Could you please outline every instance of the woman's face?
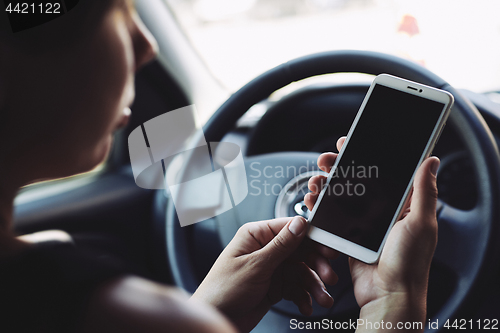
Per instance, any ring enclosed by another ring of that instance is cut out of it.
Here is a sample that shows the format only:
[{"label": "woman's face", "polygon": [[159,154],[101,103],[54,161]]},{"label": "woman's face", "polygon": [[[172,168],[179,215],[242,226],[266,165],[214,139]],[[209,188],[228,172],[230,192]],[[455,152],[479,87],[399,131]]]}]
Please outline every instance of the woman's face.
[{"label": "woman's face", "polygon": [[24,181],[61,177],[87,171],[93,168],[105,159],[111,147],[113,132],[127,124],[128,118],[124,111],[134,100],[134,75],[137,69],[154,57],[157,49],[156,42],[140,20],[137,14],[126,5],[125,0],[114,5],[108,10],[90,35],[63,49],[34,54],[13,50],[9,58],[10,66],[1,69],[8,74],[5,110],[8,126],[2,126],[2,133],[0,139],[10,141],[9,145],[0,143],[0,151],[4,157],[10,158],[11,165],[16,168],[16,173],[25,170],[28,175]]}]

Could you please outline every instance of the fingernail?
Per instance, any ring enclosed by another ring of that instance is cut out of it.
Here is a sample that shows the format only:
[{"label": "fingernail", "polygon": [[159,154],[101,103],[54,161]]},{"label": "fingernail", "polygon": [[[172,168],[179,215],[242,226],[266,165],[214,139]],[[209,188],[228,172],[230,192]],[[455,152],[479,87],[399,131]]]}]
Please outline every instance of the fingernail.
[{"label": "fingernail", "polygon": [[437,175],[437,171],[438,171],[440,164],[440,160],[438,159],[434,159],[434,160],[431,166],[431,173],[435,176]]},{"label": "fingernail", "polygon": [[301,235],[304,230],[305,230],[306,224],[305,220],[299,216],[295,216],[297,217],[294,217],[288,227],[291,233],[297,236]]}]

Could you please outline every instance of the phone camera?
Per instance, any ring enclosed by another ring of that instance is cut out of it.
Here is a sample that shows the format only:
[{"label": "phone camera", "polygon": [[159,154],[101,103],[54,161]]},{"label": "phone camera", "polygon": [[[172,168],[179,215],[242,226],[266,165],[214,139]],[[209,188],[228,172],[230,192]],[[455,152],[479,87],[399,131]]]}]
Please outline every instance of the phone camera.
[{"label": "phone camera", "polygon": [[421,89],[419,89],[420,94],[423,90]]}]

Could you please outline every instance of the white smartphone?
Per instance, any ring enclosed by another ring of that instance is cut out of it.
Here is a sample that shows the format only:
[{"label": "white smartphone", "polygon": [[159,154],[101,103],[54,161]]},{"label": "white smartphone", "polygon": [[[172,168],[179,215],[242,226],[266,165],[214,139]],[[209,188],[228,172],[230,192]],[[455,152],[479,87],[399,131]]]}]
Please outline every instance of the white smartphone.
[{"label": "white smartphone", "polygon": [[448,92],[386,74],[381,74],[375,78],[348,133],[347,137],[314,207],[309,218],[310,226],[308,236],[316,241],[366,263],[372,264],[378,261],[391,228],[401,215],[412,187],[414,177],[420,164],[430,155],[441,133],[454,101],[453,96]]}]

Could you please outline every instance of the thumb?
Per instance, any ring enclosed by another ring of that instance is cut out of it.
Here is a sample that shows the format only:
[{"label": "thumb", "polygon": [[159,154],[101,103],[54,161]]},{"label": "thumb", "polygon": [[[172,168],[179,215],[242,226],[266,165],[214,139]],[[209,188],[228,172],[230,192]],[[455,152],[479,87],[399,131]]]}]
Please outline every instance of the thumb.
[{"label": "thumb", "polygon": [[437,194],[438,196],[436,181],[436,176],[440,161],[437,157],[430,157],[422,163],[416,175],[413,188],[413,191],[410,212],[419,218],[425,218],[431,216],[435,216],[436,212]]},{"label": "thumb", "polygon": [[287,223],[271,241],[270,241],[259,251],[262,258],[270,268],[274,269],[278,266],[294,252],[300,244],[306,234],[307,226],[306,220],[302,217],[296,216]]}]

